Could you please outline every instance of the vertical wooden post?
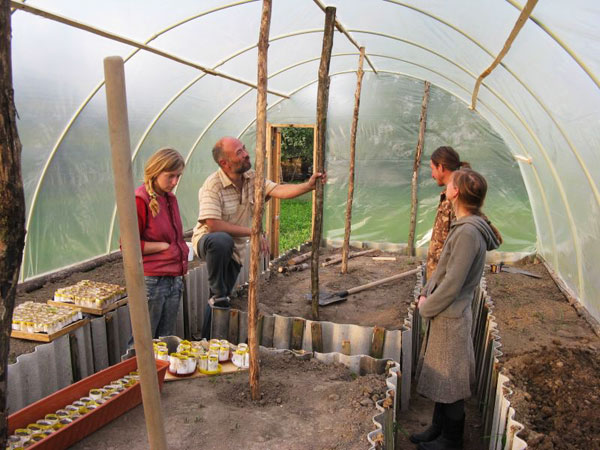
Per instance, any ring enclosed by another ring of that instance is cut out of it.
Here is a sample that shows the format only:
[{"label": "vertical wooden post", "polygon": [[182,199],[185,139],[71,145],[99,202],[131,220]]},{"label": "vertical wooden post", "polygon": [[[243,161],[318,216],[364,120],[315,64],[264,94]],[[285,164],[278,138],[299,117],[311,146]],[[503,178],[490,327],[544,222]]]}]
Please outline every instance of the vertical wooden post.
[{"label": "vertical wooden post", "polygon": [[[329,70],[333,41],[336,7],[327,7],[325,11],[325,22],[323,44],[320,64],[317,97],[317,145],[313,162],[314,172],[324,172],[324,157],[327,127],[327,114],[329,90]],[[312,297],[312,314],[313,320],[319,320],[319,279],[318,275],[319,265],[319,251],[322,235],[323,209],[323,184],[317,181],[315,191],[315,199],[313,211],[312,244],[311,275]]]},{"label": "vertical wooden post", "polygon": [[252,224],[248,306],[248,337],[250,356],[249,379],[252,400],[260,400],[260,391],[259,378],[260,372],[258,355],[259,349],[259,340],[257,335],[258,285],[260,278],[259,262],[265,186],[264,179],[264,167],[266,140],[266,116],[267,62],[271,9],[271,0],[263,0],[261,23],[258,45],[257,106],[256,161],[255,166],[256,176],[255,180],[254,205]]},{"label": "vertical wooden post", "polygon": [[132,329],[135,345],[138,368],[140,375],[141,391],[150,449],[167,449],[155,362],[152,346],[152,337],[146,296],[141,249],[134,193],[125,83],[124,64],[122,57],[112,56],[104,59],[107,103],[107,111],[116,197],[119,219],[123,258]]},{"label": "vertical wooden post", "polygon": [[426,127],[427,111],[429,95],[430,83],[425,80],[424,87],[424,94],[422,104],[420,119],[420,125],[418,139],[413,167],[413,172],[411,184],[411,205],[410,220],[407,252],[409,256],[415,256],[415,252],[414,241],[416,225],[417,203],[418,174],[420,165]]},{"label": "vertical wooden post", "polygon": [[25,237],[25,203],[21,167],[21,144],[17,130],[12,77],[11,40],[11,21],[10,2],[2,1],[0,8],[0,163],[0,324],[1,328],[0,335],[0,448],[5,448],[5,440],[7,436],[7,371],[12,319],[19,274],[22,260]]},{"label": "vertical wooden post", "polygon": [[357,75],[357,84],[355,92],[355,101],[353,118],[351,127],[350,148],[350,162],[348,186],[348,192],[346,210],[345,232],[342,252],[341,273],[347,273],[348,267],[349,244],[351,232],[351,228],[352,206],[354,189],[355,167],[355,155],[356,139],[360,100],[362,81],[364,73],[363,69],[363,65],[365,54],[365,48],[361,46],[360,50],[359,65]]}]

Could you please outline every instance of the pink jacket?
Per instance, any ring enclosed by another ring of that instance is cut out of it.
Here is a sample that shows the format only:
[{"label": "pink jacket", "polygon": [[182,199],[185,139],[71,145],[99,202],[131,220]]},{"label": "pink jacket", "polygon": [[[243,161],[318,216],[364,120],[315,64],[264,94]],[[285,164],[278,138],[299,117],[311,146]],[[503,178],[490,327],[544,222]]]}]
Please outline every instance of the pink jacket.
[{"label": "pink jacket", "polygon": [[160,207],[158,215],[153,218],[149,206],[150,198],[144,185],[140,185],[135,191],[138,220],[142,251],[147,241],[154,242],[167,242],[171,244],[167,250],[149,255],[143,255],[144,276],[179,276],[187,273],[188,265],[188,255],[189,249],[183,238],[183,228],[177,200],[174,194],[170,193],[156,197]]}]

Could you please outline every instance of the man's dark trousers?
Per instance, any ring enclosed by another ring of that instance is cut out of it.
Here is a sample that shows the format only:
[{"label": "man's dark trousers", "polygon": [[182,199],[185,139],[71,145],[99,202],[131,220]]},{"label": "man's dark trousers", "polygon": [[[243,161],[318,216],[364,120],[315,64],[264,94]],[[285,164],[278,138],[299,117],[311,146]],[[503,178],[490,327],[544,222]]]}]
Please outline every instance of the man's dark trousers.
[{"label": "man's dark trousers", "polygon": [[[207,264],[208,278],[211,297],[228,297],[231,293],[237,280],[241,267],[242,266],[233,259],[234,241],[229,233],[221,232],[214,232],[205,235],[198,241],[198,254]],[[202,336],[206,338],[210,338],[210,330],[211,308],[207,305],[204,318]]]}]

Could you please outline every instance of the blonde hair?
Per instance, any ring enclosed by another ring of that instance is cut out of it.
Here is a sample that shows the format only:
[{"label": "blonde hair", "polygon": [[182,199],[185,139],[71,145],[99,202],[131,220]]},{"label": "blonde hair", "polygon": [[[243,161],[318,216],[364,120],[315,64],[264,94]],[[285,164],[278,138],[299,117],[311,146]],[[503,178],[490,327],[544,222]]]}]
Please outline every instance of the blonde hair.
[{"label": "blonde hair", "polygon": [[144,185],[150,197],[149,207],[154,218],[158,214],[160,209],[153,183],[156,178],[163,172],[171,172],[183,169],[185,165],[184,159],[179,152],[171,148],[162,148],[155,152],[147,161],[144,168]]}]

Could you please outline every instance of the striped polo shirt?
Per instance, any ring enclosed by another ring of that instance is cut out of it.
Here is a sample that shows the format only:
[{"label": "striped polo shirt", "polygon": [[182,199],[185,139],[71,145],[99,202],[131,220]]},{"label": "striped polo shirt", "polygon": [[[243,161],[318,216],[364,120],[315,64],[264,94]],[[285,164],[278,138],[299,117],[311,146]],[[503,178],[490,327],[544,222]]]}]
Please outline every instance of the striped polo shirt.
[{"label": "striped polo shirt", "polygon": [[[243,183],[241,192],[233,183],[221,168],[208,177],[199,191],[199,213],[197,223],[193,231],[192,242],[195,253],[197,249],[197,245],[202,236],[209,233],[206,223],[206,219],[219,219],[240,226],[251,227],[254,202],[254,190],[255,170],[249,170],[242,175]],[[233,237],[235,244],[233,258],[242,265],[244,248],[249,237]],[[278,184],[265,179],[265,196],[268,196]]]}]

